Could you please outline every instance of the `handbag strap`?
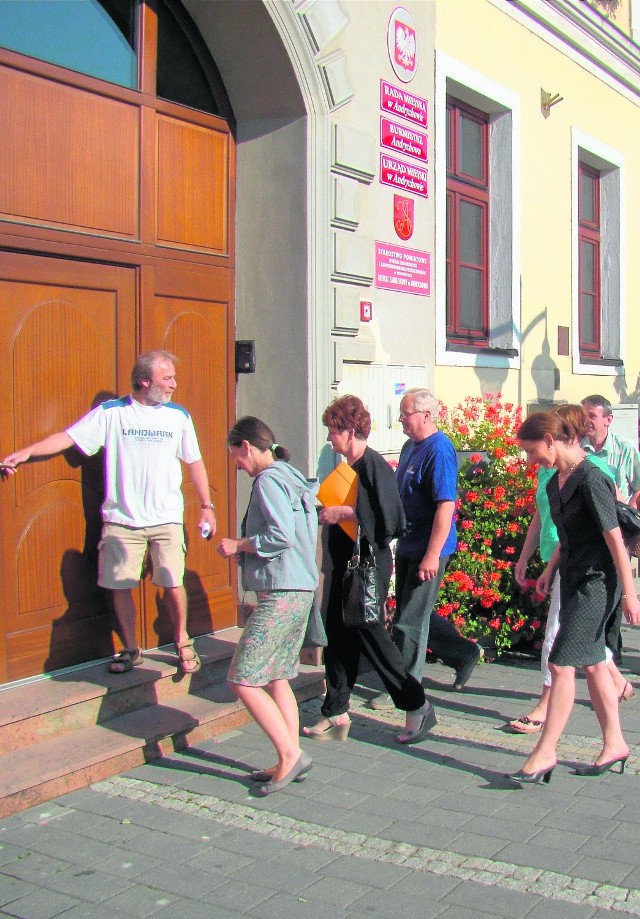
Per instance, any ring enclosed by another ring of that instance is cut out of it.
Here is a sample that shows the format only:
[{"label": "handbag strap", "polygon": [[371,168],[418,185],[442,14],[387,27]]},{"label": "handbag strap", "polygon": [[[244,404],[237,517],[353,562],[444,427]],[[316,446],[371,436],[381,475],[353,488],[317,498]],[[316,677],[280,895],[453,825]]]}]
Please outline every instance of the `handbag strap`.
[{"label": "handbag strap", "polygon": [[349,566],[351,568],[358,567],[360,560],[360,550],[361,528],[358,523],[357,531],[352,557]]}]

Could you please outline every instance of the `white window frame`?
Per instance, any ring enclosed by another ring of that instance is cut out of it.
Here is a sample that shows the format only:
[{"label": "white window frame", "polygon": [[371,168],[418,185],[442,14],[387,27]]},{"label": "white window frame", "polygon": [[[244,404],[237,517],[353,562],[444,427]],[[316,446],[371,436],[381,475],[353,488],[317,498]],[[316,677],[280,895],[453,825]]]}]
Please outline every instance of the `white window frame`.
[{"label": "white window frame", "polygon": [[620,376],[624,374],[624,366],[582,361],[579,346],[579,247],[578,238],[579,224],[578,215],[579,167],[581,163],[598,170],[600,177],[601,299],[601,346],[604,359],[622,360],[622,344],[625,340],[626,330],[624,304],[626,300],[625,286],[624,255],[624,158],[621,153],[574,127],[571,136],[572,152],[572,337],[573,373],[583,375]]},{"label": "white window frame", "polygon": [[[520,228],[520,159],[516,152],[520,149],[520,101],[516,94],[440,51],[436,53],[435,104],[435,200],[436,222],[435,247],[436,364],[442,366],[471,366],[493,368],[519,369],[521,359]],[[447,96],[451,96],[489,115],[490,206],[489,263],[490,349],[479,352],[447,348],[446,321],[446,104]]]}]

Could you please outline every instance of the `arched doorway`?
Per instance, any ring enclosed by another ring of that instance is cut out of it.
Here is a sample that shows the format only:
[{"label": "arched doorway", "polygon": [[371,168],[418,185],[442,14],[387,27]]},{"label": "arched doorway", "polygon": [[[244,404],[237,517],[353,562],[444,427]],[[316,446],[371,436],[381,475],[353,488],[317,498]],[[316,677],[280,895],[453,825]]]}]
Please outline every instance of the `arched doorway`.
[{"label": "arched doorway", "polygon": [[[239,377],[236,396],[238,414],[260,414],[292,452],[292,462],[313,475],[326,432],[319,419],[331,395],[334,365],[334,346],[331,340],[333,305],[331,268],[334,251],[330,226],[331,166],[335,133],[326,88],[303,21],[306,4],[284,3],[279,0],[221,0],[210,3],[182,0],[218,65],[236,119],[237,191],[236,220],[236,311],[237,337],[256,340],[256,373]],[[238,509],[241,516],[249,493],[247,476],[238,477]],[[327,3],[327,35],[332,25],[331,14],[337,4]],[[316,4],[313,13],[323,21],[325,4]]]},{"label": "arched doorway", "polygon": [[[223,441],[234,410],[234,260],[235,142],[231,112],[214,66],[185,11],[172,0],[86,0],[76,3],[6,1],[0,13],[67,15],[68,30],[57,29],[54,54],[20,42],[23,35],[37,40],[37,29],[2,26],[0,59],[0,352],[6,383],[0,394],[4,454],[65,427],[104,397],[129,391],[129,374],[136,352],[162,346],[180,356],[178,398],[194,417],[221,527],[235,526],[235,475],[231,475]],[[0,683],[105,656],[113,650],[109,597],[94,585],[101,483],[100,464],[74,454],[27,466],[0,487],[0,593],[5,607],[0,634]],[[187,557],[191,633],[200,634],[236,623],[235,575],[209,544],[192,538]],[[171,639],[155,590],[145,578],[138,595],[140,644],[152,648]],[[186,533],[195,534],[199,500],[186,482]],[[83,6],[91,24],[83,26],[83,55],[76,55],[71,26]],[[95,50],[107,42],[106,70],[97,69]]]}]

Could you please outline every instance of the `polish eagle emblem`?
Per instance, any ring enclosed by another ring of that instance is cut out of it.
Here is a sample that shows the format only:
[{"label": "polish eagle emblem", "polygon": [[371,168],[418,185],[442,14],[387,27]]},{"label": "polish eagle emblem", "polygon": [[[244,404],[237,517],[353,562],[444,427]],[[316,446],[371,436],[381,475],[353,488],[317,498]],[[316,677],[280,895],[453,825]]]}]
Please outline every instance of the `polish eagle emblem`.
[{"label": "polish eagle emblem", "polygon": [[398,63],[408,70],[413,70],[415,67],[416,45],[416,36],[414,30],[397,20],[395,34],[395,56]]}]

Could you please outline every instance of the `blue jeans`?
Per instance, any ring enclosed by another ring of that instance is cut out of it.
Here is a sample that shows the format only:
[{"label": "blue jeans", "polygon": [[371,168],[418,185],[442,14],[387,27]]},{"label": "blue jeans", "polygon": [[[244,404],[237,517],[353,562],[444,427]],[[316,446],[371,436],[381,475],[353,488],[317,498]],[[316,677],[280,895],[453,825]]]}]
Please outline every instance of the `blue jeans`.
[{"label": "blue jeans", "polygon": [[396,555],[396,595],[397,611],[393,636],[395,641],[402,653],[405,666],[409,673],[421,682],[424,671],[431,615],[448,561],[450,556],[442,556],[436,577],[431,580],[421,581],[418,577],[419,560],[414,560]]}]

